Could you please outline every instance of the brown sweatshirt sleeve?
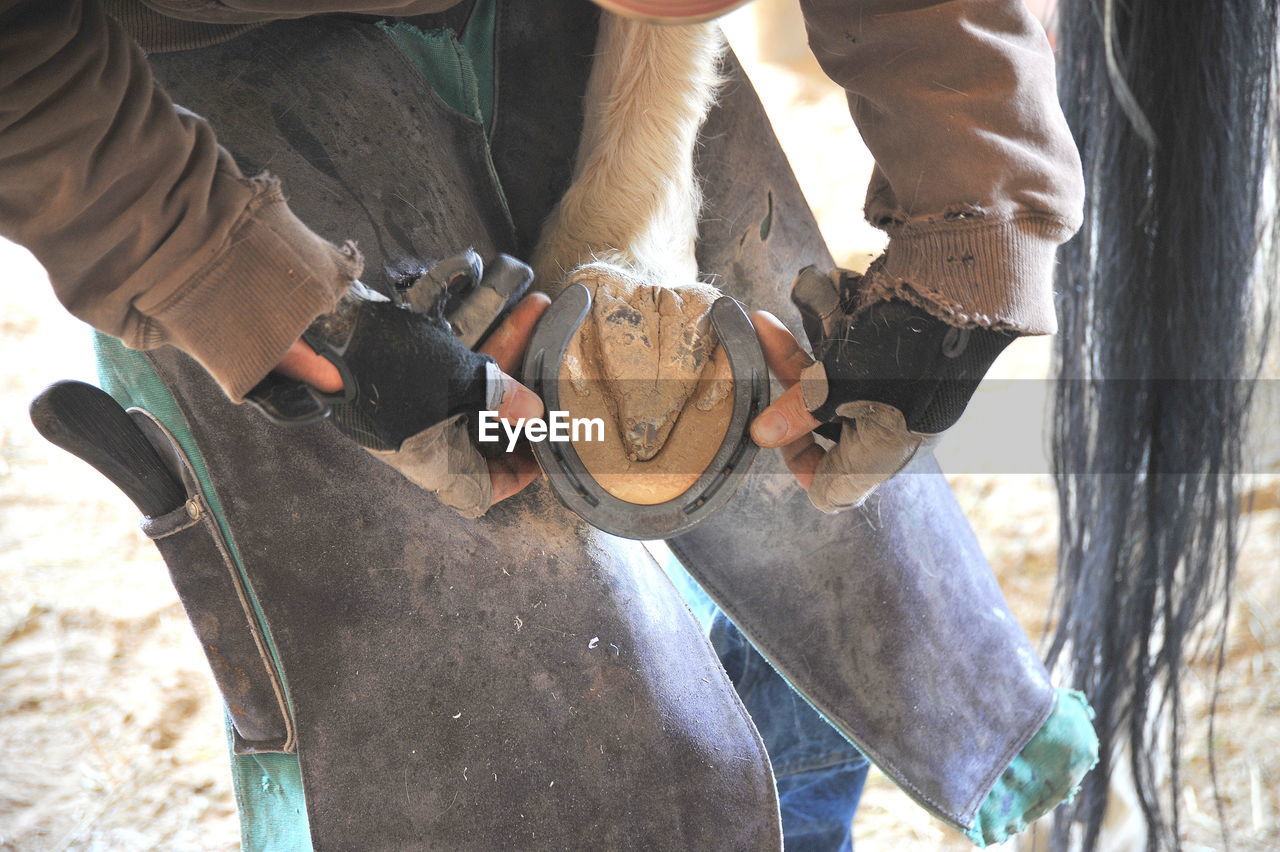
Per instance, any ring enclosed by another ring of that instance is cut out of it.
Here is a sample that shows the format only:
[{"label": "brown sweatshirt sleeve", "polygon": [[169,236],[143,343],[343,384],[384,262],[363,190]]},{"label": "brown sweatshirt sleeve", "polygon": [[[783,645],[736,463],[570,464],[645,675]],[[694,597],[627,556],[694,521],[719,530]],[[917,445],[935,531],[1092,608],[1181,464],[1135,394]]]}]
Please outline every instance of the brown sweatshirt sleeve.
[{"label": "brown sweatshirt sleeve", "polygon": [[827,74],[847,90],[852,115],[876,162],[866,201],[866,218],[891,236],[885,255],[869,270],[865,282],[869,301],[899,295],[953,323],[1010,329],[1035,334],[1056,331],[1051,278],[1056,248],[1080,227],[1084,189],[1079,156],[1057,100],[1054,61],[1047,36],[1021,0],[802,0],[811,47]]},{"label": "brown sweatshirt sleeve", "polygon": [[0,0],[0,234],[28,248],[46,268],[60,300],[75,316],[141,350],[172,344],[196,358],[237,401],[274,366],[314,317],[330,309],[361,271],[360,257],[351,244],[340,249],[314,234],[290,212],[277,182],[268,177],[245,179],[204,120],[174,105],[154,81],[142,51],[93,0]]}]

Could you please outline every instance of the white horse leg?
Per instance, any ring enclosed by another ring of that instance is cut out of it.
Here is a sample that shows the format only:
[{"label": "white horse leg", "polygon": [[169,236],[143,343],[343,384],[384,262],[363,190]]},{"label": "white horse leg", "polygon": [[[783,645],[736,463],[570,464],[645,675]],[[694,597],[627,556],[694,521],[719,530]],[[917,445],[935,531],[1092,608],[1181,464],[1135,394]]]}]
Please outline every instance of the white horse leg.
[{"label": "white horse leg", "polygon": [[[567,375],[579,389],[599,389],[622,437],[619,454],[634,463],[655,459],[716,357],[717,345],[707,314],[719,292],[698,280],[695,252],[700,195],[692,163],[699,130],[714,99],[722,41],[718,28],[708,24],[668,27],[651,25],[603,14],[595,63],[587,86],[583,130],[572,184],[544,226],[533,263],[542,289],[555,293],[570,283],[581,283],[593,292],[592,312],[566,353]],[[704,387],[698,402],[710,408],[724,396],[724,382]]]},{"label": "white horse leg", "polygon": [[543,288],[558,292],[574,269],[597,260],[608,260],[628,268],[652,283],[673,286],[694,283],[698,277],[694,254],[701,197],[693,171],[693,153],[699,131],[714,98],[722,39],[715,25],[655,26],[603,13],[597,45],[597,54],[585,95],[584,124],[572,183],[544,226],[533,262]]}]

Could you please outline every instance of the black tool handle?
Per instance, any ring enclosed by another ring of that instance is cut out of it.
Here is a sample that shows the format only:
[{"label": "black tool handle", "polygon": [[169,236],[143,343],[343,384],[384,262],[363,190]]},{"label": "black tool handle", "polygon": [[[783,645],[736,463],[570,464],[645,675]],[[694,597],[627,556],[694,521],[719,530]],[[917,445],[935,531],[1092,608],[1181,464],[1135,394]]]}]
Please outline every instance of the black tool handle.
[{"label": "black tool handle", "polygon": [[30,407],[31,420],[37,431],[49,441],[84,460],[108,478],[127,495],[146,517],[156,517],[181,507],[187,500],[186,490],[178,477],[173,474],[141,430],[118,403],[101,389],[82,382],[68,380],[54,383],[35,398]]}]

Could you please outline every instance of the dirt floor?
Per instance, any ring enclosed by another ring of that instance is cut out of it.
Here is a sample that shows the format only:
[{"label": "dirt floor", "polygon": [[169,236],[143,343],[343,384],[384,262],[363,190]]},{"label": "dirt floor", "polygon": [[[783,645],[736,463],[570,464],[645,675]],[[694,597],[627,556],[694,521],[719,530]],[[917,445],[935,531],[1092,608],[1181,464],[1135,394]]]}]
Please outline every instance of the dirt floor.
[{"label": "dirt floor", "polygon": [[[0,241],[0,756],[0,850],[221,850],[238,848],[237,822],[229,783],[219,704],[200,652],[152,545],[137,531],[135,509],[96,472],[35,436],[26,417],[26,403],[44,384],[63,377],[92,378],[88,330],[61,311],[30,256]],[[1216,746],[1222,797],[1235,850],[1280,850],[1280,573],[1280,475],[1257,476],[1219,706]],[[861,197],[869,162],[850,123],[840,94],[816,79],[802,53],[777,50],[758,63],[752,21],[740,13],[730,24],[838,259],[850,263],[878,247],[879,235],[861,222]],[[1017,614],[1032,636],[1040,637],[1053,578],[1056,543],[1056,503],[1047,475],[968,475],[951,477]],[[929,818],[880,775],[873,775],[855,826],[860,849],[966,849],[969,844]],[[1201,663],[1190,680],[1190,759],[1178,794],[1186,807],[1188,849],[1223,849],[1207,767],[1205,713],[1212,668]],[[1042,341],[1021,341],[1008,351],[996,368],[1007,379],[1045,376],[1048,348]]]}]

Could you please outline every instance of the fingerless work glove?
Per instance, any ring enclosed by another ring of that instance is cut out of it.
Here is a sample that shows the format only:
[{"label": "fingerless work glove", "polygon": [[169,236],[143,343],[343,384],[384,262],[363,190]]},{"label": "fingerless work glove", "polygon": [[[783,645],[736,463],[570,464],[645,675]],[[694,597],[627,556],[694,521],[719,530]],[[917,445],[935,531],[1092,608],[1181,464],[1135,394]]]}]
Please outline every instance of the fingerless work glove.
[{"label": "fingerless work glove", "polygon": [[304,341],[337,368],[345,387],[341,394],[324,394],[303,383],[272,374],[245,397],[275,421],[290,424],[314,422],[327,417],[338,430],[467,517],[482,515],[493,502],[488,466],[473,439],[472,427],[480,410],[498,410],[506,387],[504,377],[494,359],[471,350],[528,288],[533,276],[527,265],[500,255],[486,272],[474,252],[468,252],[411,277],[407,275],[394,300],[357,282],[331,313],[319,317],[302,335]]},{"label": "fingerless work glove", "polygon": [[824,274],[812,266],[801,271],[792,287],[792,300],[801,312],[816,361],[800,375],[804,402],[814,418],[828,425],[816,431],[837,443],[820,461],[809,495],[815,506],[828,513],[861,504],[877,486],[932,450],[942,433],[959,419],[984,375],[1016,333],[989,329],[956,327],[903,300],[891,299],[862,304],[859,298],[860,275],[840,269]]}]

